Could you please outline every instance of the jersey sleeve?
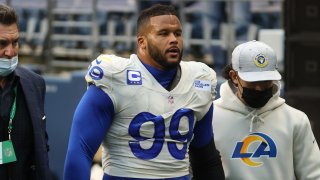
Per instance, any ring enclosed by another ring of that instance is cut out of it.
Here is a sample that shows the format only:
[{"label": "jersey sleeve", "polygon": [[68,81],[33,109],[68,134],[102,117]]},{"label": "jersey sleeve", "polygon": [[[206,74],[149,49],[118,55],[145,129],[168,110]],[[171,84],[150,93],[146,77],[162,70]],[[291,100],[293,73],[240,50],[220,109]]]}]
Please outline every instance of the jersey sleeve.
[{"label": "jersey sleeve", "polygon": [[194,133],[194,137],[191,143],[191,147],[192,146],[199,148],[204,146],[210,143],[210,142],[213,137],[212,119],[213,111],[213,106],[212,104],[209,110],[206,114],[201,120],[196,122],[193,132]]},{"label": "jersey sleeve", "polygon": [[114,56],[112,55],[104,55],[104,54],[99,56],[94,60],[93,60],[88,68],[87,75],[86,73],[85,79],[88,85],[93,84],[98,87],[102,88],[105,92],[109,93],[112,92],[112,74],[115,70],[114,66],[113,65],[113,60]]},{"label": "jersey sleeve", "polygon": [[85,93],[78,105],[74,114],[69,140],[68,148],[65,162],[64,173],[64,179],[73,180],[90,179],[90,171],[93,158],[100,145],[105,134],[107,130],[110,126],[113,118],[114,110],[112,102],[108,95],[99,88],[93,85],[91,85]]},{"label": "jersey sleeve", "polygon": [[126,68],[131,65],[129,59],[124,58],[113,55],[105,54],[103,54],[99,56],[94,60],[93,60],[88,68],[88,71],[85,77],[86,81],[88,85],[93,84],[97,87],[101,88],[110,98],[112,101],[115,107],[117,107],[117,99],[119,96],[117,92],[120,86],[126,85]]},{"label": "jersey sleeve", "polygon": [[205,64],[203,63],[199,63],[201,68],[206,72],[202,74],[201,78],[206,79],[211,82],[211,93],[212,97],[211,101],[213,101],[215,98],[217,93],[216,91],[217,81],[216,72],[211,68]]},{"label": "jersey sleeve", "polygon": [[188,81],[192,80],[194,82],[192,85],[195,90],[196,95],[195,98],[195,102],[196,102],[202,105],[198,107],[200,108],[194,109],[194,110],[197,117],[197,121],[201,120],[201,122],[203,118],[209,110],[209,107],[210,109],[212,103],[216,96],[216,92],[217,80],[215,71],[211,68],[205,64],[200,62],[187,62],[187,73],[189,74],[188,78],[189,77]]}]

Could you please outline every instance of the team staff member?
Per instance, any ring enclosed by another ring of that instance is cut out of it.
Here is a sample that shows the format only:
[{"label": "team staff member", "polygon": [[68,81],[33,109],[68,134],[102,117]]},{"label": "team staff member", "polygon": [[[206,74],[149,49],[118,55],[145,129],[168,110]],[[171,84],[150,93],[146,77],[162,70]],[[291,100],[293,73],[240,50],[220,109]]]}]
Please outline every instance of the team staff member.
[{"label": "team staff member", "polygon": [[220,93],[222,97],[214,102],[215,108],[213,115],[213,126],[217,148],[221,153],[226,179],[235,180],[243,179],[248,180],[266,179],[279,180],[320,180],[320,151],[306,114],[286,104],[284,99],[279,96],[280,92],[280,82],[281,76],[277,70],[277,59],[273,49],[264,43],[257,41],[251,41],[239,45],[234,50],[232,54],[232,65],[227,67],[224,74],[227,81],[221,85]]},{"label": "team staff member", "polygon": [[191,163],[194,179],[205,180],[224,179],[223,170],[219,153],[215,147],[212,130],[212,114],[213,108],[212,101],[215,97],[216,77],[215,72],[203,63],[181,61],[183,48],[182,33],[182,27],[176,12],[172,6],[162,5],[155,5],[143,11],[138,19],[137,26],[137,54],[132,54],[128,59],[110,55],[102,55],[92,62],[86,77],[89,86],[78,106],[75,113],[71,131],[65,165],[64,178],[68,180],[90,179],[90,168],[93,157],[102,141],[102,164],[104,171],[104,180],[168,179],[173,180],[189,180],[189,159]]},{"label": "team staff member", "polygon": [[44,112],[45,86],[45,82],[39,75],[18,66],[19,37],[18,18],[14,9],[4,4],[0,4],[0,98],[0,149],[0,180],[45,180],[50,179],[50,175],[48,159],[48,140],[46,130],[46,120]]}]

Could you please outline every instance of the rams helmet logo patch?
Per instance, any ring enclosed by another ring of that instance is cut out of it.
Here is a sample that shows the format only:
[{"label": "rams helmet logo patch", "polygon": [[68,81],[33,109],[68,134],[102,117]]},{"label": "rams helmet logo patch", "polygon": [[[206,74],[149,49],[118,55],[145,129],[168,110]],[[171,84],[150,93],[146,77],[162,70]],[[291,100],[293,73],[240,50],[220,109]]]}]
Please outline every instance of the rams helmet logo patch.
[{"label": "rams helmet logo patch", "polygon": [[93,66],[89,71],[89,73],[90,77],[94,80],[98,80],[102,79],[102,78],[104,74],[102,69],[98,66]]},{"label": "rams helmet logo patch", "polygon": [[268,65],[268,58],[263,54],[259,54],[255,57],[254,62],[257,67],[258,67],[262,68]]}]

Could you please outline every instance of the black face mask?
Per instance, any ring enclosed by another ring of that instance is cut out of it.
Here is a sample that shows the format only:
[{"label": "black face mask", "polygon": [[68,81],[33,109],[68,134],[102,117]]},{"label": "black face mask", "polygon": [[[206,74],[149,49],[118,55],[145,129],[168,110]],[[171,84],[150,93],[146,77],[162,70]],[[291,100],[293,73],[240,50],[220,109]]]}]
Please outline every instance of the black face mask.
[{"label": "black face mask", "polygon": [[272,96],[272,90],[273,88],[271,87],[267,89],[262,91],[251,89],[244,87],[242,87],[243,91],[242,93],[242,97],[244,100],[250,107],[255,108],[260,108],[264,106],[270,99]]}]

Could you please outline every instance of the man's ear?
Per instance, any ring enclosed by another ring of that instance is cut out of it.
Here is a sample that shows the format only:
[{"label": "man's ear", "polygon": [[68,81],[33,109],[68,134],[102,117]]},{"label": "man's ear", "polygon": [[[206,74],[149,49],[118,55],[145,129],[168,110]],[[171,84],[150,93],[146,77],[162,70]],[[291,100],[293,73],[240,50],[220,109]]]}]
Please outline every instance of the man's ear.
[{"label": "man's ear", "polygon": [[229,76],[231,79],[233,83],[236,87],[238,86],[238,82],[237,77],[238,76],[236,71],[232,70],[229,71]]},{"label": "man's ear", "polygon": [[137,38],[138,47],[142,48],[140,49],[145,49],[146,47],[146,45],[145,36],[139,35]]}]

